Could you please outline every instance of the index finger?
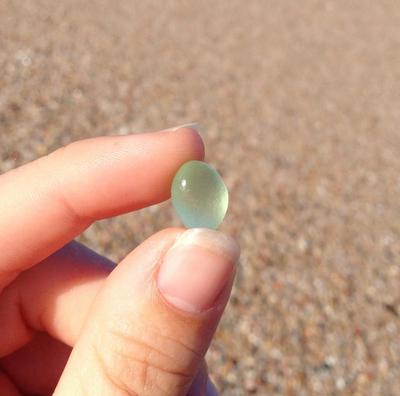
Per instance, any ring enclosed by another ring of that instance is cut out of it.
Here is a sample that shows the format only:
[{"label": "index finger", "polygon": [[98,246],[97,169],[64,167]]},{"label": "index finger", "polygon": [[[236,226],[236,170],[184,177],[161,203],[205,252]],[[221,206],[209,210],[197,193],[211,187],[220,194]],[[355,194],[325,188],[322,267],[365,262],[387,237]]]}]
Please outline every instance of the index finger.
[{"label": "index finger", "polygon": [[90,225],[93,221],[134,210],[168,199],[170,192],[170,184],[174,174],[183,162],[193,159],[202,159],[204,155],[204,146],[198,133],[193,129],[185,127],[175,131],[171,131],[123,136],[94,138],[76,142],[60,149],[49,155],[0,176],[0,290],[21,271],[37,263],[64,245]]}]

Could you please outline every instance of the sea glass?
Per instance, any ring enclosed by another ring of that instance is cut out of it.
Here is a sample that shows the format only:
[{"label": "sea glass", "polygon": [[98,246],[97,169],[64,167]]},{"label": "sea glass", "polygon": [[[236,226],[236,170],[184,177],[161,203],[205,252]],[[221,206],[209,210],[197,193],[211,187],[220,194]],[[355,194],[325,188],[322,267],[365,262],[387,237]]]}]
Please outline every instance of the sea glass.
[{"label": "sea glass", "polygon": [[205,162],[197,161],[189,161],[182,165],[177,172],[173,180],[171,188],[172,203],[179,217],[185,226],[189,228],[200,227],[214,229],[218,228],[222,222],[227,211],[229,198],[228,191],[219,173],[211,166]]}]

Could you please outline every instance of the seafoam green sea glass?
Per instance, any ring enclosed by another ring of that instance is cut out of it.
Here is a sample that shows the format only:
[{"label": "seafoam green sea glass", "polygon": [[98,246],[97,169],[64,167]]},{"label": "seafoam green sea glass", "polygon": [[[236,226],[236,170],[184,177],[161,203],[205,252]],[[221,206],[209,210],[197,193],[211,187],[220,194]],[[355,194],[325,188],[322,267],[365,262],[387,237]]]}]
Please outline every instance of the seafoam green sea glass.
[{"label": "seafoam green sea glass", "polygon": [[198,161],[189,161],[180,167],[173,180],[171,190],[172,202],[178,215],[187,228],[200,227],[215,229],[221,224],[227,211],[229,198],[227,189],[221,177],[215,169],[204,162]]}]

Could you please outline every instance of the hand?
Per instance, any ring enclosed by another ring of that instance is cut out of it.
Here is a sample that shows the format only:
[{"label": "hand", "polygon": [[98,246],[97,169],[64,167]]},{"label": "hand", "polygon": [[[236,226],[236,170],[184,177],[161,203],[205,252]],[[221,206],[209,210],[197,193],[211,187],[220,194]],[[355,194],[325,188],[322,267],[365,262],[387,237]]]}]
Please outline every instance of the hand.
[{"label": "hand", "polygon": [[0,176],[0,395],[7,396],[25,394],[66,396],[93,395],[210,395],[215,393],[207,375],[204,356],[230,293],[238,252],[237,245],[228,237],[212,230],[171,228],[155,234],[130,253],[118,266],[84,246],[71,240],[96,220],[135,210],[168,199],[172,177],[182,163],[192,159],[203,159],[204,153],[203,144],[198,134],[190,128],[181,128],[175,131],[126,136],[94,138],[77,142],[60,149],[49,155]]}]

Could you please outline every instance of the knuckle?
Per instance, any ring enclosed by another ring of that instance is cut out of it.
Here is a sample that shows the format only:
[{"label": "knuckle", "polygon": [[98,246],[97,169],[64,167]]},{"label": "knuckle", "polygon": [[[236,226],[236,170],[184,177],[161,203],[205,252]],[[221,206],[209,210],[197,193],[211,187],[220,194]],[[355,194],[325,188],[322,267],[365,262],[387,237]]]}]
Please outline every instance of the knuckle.
[{"label": "knuckle", "polygon": [[124,395],[156,395],[184,394],[191,383],[200,358],[196,351],[183,343],[153,330],[143,329],[139,332],[136,327],[133,331],[119,330],[112,329],[104,334],[106,339],[101,342],[101,348],[97,347],[98,360],[102,371],[108,383]]},{"label": "knuckle", "polygon": [[48,171],[48,161],[53,161],[60,164],[69,164],[70,166],[74,166],[72,160],[75,156],[76,147],[79,147],[81,141],[76,141],[61,147],[35,162],[37,166],[42,168],[42,174],[47,174],[48,182],[51,187],[50,193],[53,195],[53,200],[60,208],[65,218],[73,224],[78,224],[89,225],[94,220],[92,217],[88,216],[80,210],[80,206],[75,203],[73,198],[70,193],[71,189],[70,190],[64,180],[60,179],[60,174],[57,172]]},{"label": "knuckle", "polygon": [[43,161],[53,160],[57,160],[57,158],[68,158],[68,155],[69,157],[71,151],[73,152],[77,142],[69,142],[67,144],[57,148],[53,151],[49,153],[42,158]]},{"label": "knuckle", "polygon": [[98,347],[94,347],[94,352],[96,361],[99,368],[100,374],[103,381],[105,382],[107,389],[112,389],[108,392],[120,396],[138,396],[133,387],[130,389],[128,385],[130,385],[125,383],[124,377],[126,376],[126,368],[121,364],[120,360],[113,356],[111,357],[108,353],[104,353],[103,349],[99,349]]}]

